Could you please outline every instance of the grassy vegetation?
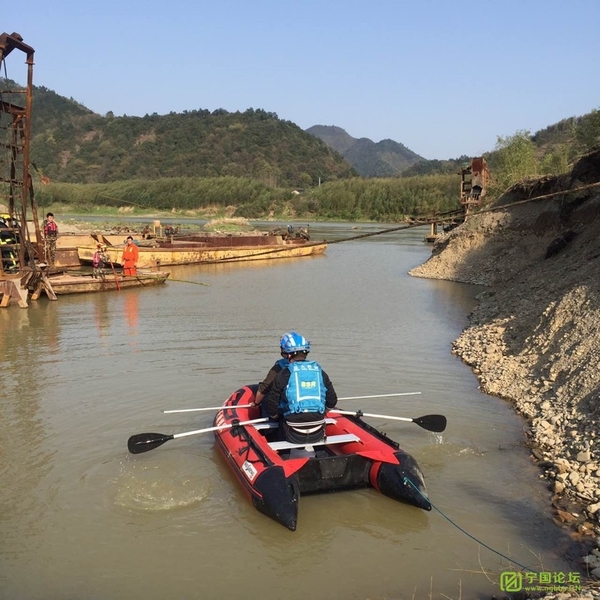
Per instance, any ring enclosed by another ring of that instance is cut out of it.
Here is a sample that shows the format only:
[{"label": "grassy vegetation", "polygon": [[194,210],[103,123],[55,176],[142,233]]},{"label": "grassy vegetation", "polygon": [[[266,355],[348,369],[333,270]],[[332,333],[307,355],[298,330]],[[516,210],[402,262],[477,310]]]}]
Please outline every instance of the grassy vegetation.
[{"label": "grassy vegetation", "polygon": [[335,181],[301,191],[281,188],[271,188],[258,181],[245,178],[224,177],[218,178],[164,178],[153,180],[131,180],[100,184],[78,184],[56,183],[36,185],[36,198],[38,205],[44,209],[61,206],[66,209],[52,212],[73,212],[98,215],[112,210],[124,215],[158,214],[199,218],[233,218],[289,220],[293,219],[397,222],[405,219],[407,215],[418,216],[459,208],[459,177],[456,173],[416,177],[369,179],[355,177],[347,180]]}]

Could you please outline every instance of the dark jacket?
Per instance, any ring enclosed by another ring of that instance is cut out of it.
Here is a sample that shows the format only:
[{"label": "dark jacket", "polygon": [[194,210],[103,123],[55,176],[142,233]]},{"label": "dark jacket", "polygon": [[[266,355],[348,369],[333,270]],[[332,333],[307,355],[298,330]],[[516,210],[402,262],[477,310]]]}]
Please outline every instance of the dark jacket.
[{"label": "dark jacket", "polygon": [[267,396],[277,375],[283,368],[278,360],[271,368],[268,373],[264,380],[259,383],[258,387],[258,391]]}]

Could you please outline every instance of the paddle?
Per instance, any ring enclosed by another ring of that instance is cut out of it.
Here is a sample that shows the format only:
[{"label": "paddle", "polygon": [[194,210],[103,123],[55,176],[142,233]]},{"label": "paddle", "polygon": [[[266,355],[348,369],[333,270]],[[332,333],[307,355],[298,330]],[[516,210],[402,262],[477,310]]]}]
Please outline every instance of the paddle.
[{"label": "paddle", "polygon": [[364,399],[381,398],[386,397],[401,396],[416,395],[420,395],[422,392],[406,392],[404,393],[397,393],[377,395],[362,396],[352,397],[338,398],[338,400],[345,400]]},{"label": "paddle", "polygon": [[[253,405],[237,405],[235,406],[224,406],[204,408],[179,409],[171,410],[163,410],[162,412],[166,414],[171,413],[179,413],[200,411],[219,410],[226,408],[248,408]],[[422,392],[407,392],[405,393],[398,393],[378,395],[364,396],[350,397],[338,398],[338,400],[344,400],[365,399],[397,396],[418,395]]]},{"label": "paddle", "polygon": [[116,286],[118,291],[120,291],[120,286],[117,274],[113,263],[111,259],[109,254],[104,254],[103,252],[103,254],[108,260],[112,270],[115,280]]},{"label": "paddle", "polygon": [[128,441],[128,449],[130,453],[135,454],[147,452],[160,446],[170,440],[197,434],[227,429],[236,426],[240,426],[268,421],[268,418],[261,418],[247,421],[235,422],[229,424],[180,433],[172,435],[156,433],[142,433],[131,436]]},{"label": "paddle", "polygon": [[351,415],[359,417],[365,416],[367,417],[380,418],[412,422],[427,430],[434,432],[442,432],[445,430],[447,423],[446,417],[442,415],[426,415],[415,419],[386,415],[367,413],[360,411],[348,411],[332,409],[327,412],[330,413],[346,415]]},{"label": "paddle", "polygon": [[217,411],[226,409],[249,408],[256,405],[250,404],[246,404],[242,405],[232,405],[214,407],[196,408],[188,409],[166,410],[161,411],[165,414],[174,413],[180,413],[202,411]]},{"label": "paddle", "polygon": [[108,261],[110,262],[111,267],[115,280],[116,286],[118,291],[120,291],[120,286],[117,274],[113,264],[112,260]]}]

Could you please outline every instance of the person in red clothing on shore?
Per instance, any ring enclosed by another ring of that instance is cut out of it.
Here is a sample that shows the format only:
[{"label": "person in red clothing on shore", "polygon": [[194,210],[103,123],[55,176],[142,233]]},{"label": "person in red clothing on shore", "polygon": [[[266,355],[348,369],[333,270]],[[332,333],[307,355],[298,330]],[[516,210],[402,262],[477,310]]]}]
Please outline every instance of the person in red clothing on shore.
[{"label": "person in red clothing on shore", "polygon": [[122,262],[124,276],[137,276],[137,270],[136,266],[139,258],[139,250],[132,237],[133,236],[127,236],[126,245],[123,251]]}]

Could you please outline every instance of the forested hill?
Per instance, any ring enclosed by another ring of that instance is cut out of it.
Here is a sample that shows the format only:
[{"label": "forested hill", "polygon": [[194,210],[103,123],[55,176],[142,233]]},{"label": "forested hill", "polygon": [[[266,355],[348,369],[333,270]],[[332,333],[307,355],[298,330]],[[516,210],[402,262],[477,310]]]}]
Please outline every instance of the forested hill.
[{"label": "forested hill", "polygon": [[[72,99],[67,99],[44,87],[33,86],[31,160],[52,181],[86,183],[100,183],[130,179],[155,179],[161,177],[214,177],[225,176],[246,177],[261,181],[270,186],[303,187],[356,175],[350,164],[338,153],[291,122],[279,119],[276,114],[260,109],[231,113],[224,110],[195,110],[165,115],[152,114],[141,117],[98,115]],[[0,80],[0,89],[14,89],[21,86],[7,80]]]},{"label": "forested hill", "polygon": [[[44,87],[34,87],[30,157],[35,171],[36,197],[39,206],[78,206],[85,210],[95,210],[98,205],[156,210],[189,211],[257,219],[274,217],[355,220],[395,222],[409,216],[427,215],[459,209],[460,169],[471,157],[442,161],[426,161],[391,139],[375,145],[367,139],[365,147],[378,146],[383,152],[373,159],[375,163],[387,153],[388,164],[402,156],[411,165],[403,169],[400,176],[360,177],[345,158],[319,138],[263,109],[249,109],[243,112],[197,110],[141,117],[98,115],[76,101],[61,96]],[[569,172],[574,159],[600,142],[600,111],[594,110],[586,116],[567,119],[533,135],[524,130],[499,140],[494,150],[486,154],[491,174],[486,200],[491,201],[515,183],[529,177]],[[341,128],[325,128],[326,132],[336,137],[345,155],[362,146]],[[0,77],[0,99],[17,103],[17,99],[5,90],[22,87]]]},{"label": "forested hill", "polygon": [[367,177],[383,177],[396,176],[402,173],[410,166],[425,160],[402,144],[390,139],[386,139],[376,143],[367,138],[353,138],[342,128],[335,126],[316,125],[306,130],[310,134],[316,136],[347,159],[360,175]]}]

